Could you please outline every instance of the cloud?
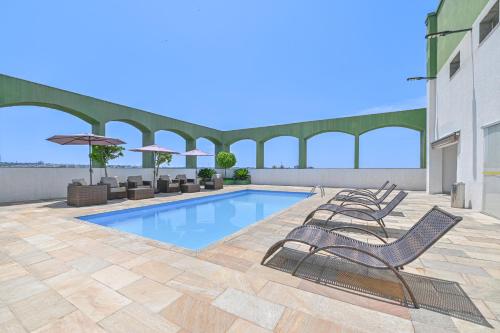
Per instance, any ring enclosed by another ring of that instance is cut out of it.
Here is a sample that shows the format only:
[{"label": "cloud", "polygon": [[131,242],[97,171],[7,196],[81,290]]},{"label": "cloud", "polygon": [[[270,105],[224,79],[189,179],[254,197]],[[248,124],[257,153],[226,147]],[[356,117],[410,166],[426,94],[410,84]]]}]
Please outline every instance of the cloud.
[{"label": "cloud", "polygon": [[421,108],[426,107],[427,103],[427,96],[421,96],[423,97],[408,99],[403,101],[388,105],[384,105],[376,106],[361,110],[350,113],[349,116],[362,115],[391,112]]}]

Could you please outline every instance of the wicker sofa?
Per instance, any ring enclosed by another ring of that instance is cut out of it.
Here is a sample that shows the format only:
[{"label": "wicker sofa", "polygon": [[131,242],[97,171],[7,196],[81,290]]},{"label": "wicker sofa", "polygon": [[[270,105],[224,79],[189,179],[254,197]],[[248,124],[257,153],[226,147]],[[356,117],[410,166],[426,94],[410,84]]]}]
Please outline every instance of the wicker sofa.
[{"label": "wicker sofa", "polygon": [[85,181],[81,180],[73,180],[73,183],[68,184],[67,191],[67,204],[70,206],[74,206],[78,207],[105,204],[107,203],[107,185],[86,185]]},{"label": "wicker sofa", "polygon": [[172,193],[179,192],[180,190],[180,181],[177,179],[172,179],[167,175],[161,175],[158,180],[157,183],[157,187],[160,193]]},{"label": "wicker sofa", "polygon": [[107,198],[108,200],[119,199],[127,198],[127,183],[121,183],[118,181],[118,177],[101,177],[101,179],[99,183],[101,185],[106,185],[107,187]]}]

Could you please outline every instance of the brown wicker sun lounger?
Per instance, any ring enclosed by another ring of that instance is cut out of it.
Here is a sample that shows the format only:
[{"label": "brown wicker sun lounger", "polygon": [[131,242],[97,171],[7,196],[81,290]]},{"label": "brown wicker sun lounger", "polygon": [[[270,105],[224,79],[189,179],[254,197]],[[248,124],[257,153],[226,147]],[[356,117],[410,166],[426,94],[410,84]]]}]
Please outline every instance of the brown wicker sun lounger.
[{"label": "brown wicker sun lounger", "polygon": [[336,196],[328,201],[327,203],[330,203],[335,200],[339,201],[348,202],[354,202],[361,203],[367,205],[374,205],[380,209],[381,205],[384,201],[393,191],[397,185],[393,184],[388,188],[385,191],[380,197],[374,196],[367,194],[357,193],[353,193],[349,195],[341,196]]},{"label": "brown wicker sun lounger", "polygon": [[296,275],[298,268],[311,256],[322,251],[360,265],[377,269],[389,269],[395,274],[409,294],[413,304],[417,309],[419,306],[412,291],[405,280],[399,272],[403,267],[416,259],[428,249],[462,219],[436,207],[429,211],[410,229],[400,238],[390,243],[386,243],[383,239],[379,238],[385,244],[371,244],[354,239],[317,226],[301,226],[294,229],[283,239],[271,246],[263,258],[261,264],[264,264],[267,259],[287,242],[296,242],[311,246],[311,251],[302,257],[293,270],[292,275]]},{"label": "brown wicker sun lounger", "polygon": [[405,191],[400,191],[385,207],[379,210],[374,209],[362,203],[348,203],[343,205],[327,204],[323,204],[309,214],[305,219],[303,223],[304,225],[309,223],[317,211],[327,211],[332,213],[330,217],[324,222],[326,223],[338,214],[366,221],[376,221],[382,229],[386,237],[388,236],[383,219],[392,212],[407,195]]},{"label": "brown wicker sun lounger", "polygon": [[338,192],[332,200],[342,200],[343,197],[345,197],[356,194],[361,195],[377,198],[377,195],[383,190],[384,190],[389,183],[389,181],[386,181],[380,188],[375,191],[373,191],[369,189],[344,189]]}]

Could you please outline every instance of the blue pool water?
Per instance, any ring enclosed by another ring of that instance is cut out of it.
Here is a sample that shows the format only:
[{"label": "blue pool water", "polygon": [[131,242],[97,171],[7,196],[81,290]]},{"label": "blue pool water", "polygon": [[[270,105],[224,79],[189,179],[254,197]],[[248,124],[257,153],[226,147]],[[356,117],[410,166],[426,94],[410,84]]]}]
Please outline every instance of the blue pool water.
[{"label": "blue pool water", "polygon": [[286,192],[253,190],[244,190],[234,192],[147,206],[79,217],[79,219],[157,240],[194,250],[199,250],[227,236],[272,214],[282,210],[308,197],[309,193]]}]

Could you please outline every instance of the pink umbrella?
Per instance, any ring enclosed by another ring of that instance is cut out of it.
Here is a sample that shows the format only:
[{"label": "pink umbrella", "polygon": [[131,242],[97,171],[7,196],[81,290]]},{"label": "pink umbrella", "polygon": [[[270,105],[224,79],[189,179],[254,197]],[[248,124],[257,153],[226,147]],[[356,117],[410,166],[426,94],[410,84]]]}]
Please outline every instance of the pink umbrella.
[{"label": "pink umbrella", "polygon": [[105,146],[110,145],[118,145],[126,143],[119,139],[111,138],[87,133],[87,134],[61,135],[55,135],[47,139],[49,141],[63,145],[88,145],[89,149],[89,165],[90,181],[90,185],[92,185],[92,165],[91,150],[91,146],[96,145],[101,145]]},{"label": "pink umbrella", "polygon": [[[182,153],[181,154],[181,155],[186,156],[197,156],[195,157],[204,156],[213,156],[213,154],[208,153],[198,149],[196,149]],[[195,173],[195,179],[197,176],[197,167]]]},{"label": "pink umbrella", "polygon": [[179,152],[166,148],[153,144],[155,145],[143,146],[145,147],[130,149],[130,151],[139,152],[152,152],[153,154],[154,163],[153,180],[153,188],[155,188],[156,184],[155,184],[157,176],[156,162],[158,157],[158,153],[160,153],[179,154]]}]

